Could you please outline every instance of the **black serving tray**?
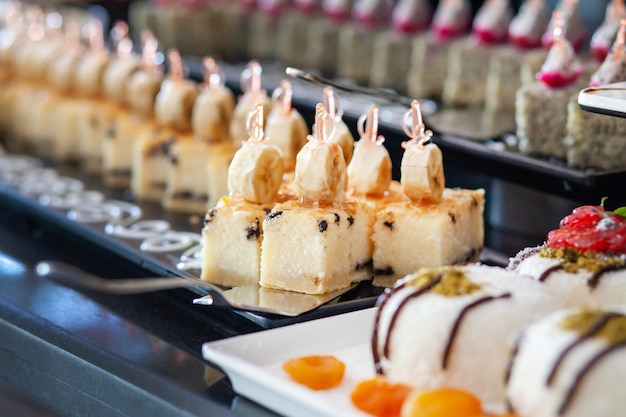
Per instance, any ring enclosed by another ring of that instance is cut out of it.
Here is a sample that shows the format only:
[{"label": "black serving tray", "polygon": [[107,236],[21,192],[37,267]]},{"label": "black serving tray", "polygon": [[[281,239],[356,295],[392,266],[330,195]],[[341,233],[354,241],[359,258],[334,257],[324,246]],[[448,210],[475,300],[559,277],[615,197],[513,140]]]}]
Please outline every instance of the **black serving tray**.
[{"label": "black serving tray", "polygon": [[[25,155],[0,154],[0,207],[11,205],[18,212],[27,213],[41,222],[56,224],[59,228],[140,267],[156,276],[174,276],[200,278],[200,250],[203,216],[178,214],[167,212],[157,203],[134,202],[129,192],[105,188],[99,177],[86,174],[77,167],[67,164],[55,164]],[[327,303],[315,309],[294,317],[235,309],[236,313],[264,328],[271,328],[369,307],[373,306],[382,289],[373,286],[368,282],[363,282]],[[208,290],[198,287],[181,290],[189,292],[190,304],[192,300],[209,294]],[[20,170],[12,170],[7,167],[12,164],[24,165]],[[201,313],[202,309],[223,308],[198,305],[196,309]]]},{"label": "black serving tray", "polygon": [[[484,110],[472,108],[457,110],[439,108],[436,103],[429,100],[421,100],[425,124],[434,132],[432,140],[442,148],[445,165],[459,167],[472,172],[505,180],[543,192],[579,202],[598,204],[603,197],[608,197],[611,205],[626,205],[626,196],[617,185],[626,181],[626,170],[616,171],[579,170],[567,166],[562,160],[524,155],[516,150],[513,114],[485,114]],[[346,89],[336,89],[344,111],[344,119],[356,137],[356,120],[374,103],[380,108],[379,132],[387,137],[385,144],[389,150],[394,164],[394,178],[399,178],[399,163],[402,153],[401,143],[407,139],[402,130],[402,120],[410,98],[402,97],[393,98],[393,92],[387,91],[383,94],[369,94],[348,91],[361,89],[350,80],[330,80],[334,84],[342,84]],[[285,79],[290,79],[293,87],[293,104],[303,115],[310,126],[313,122],[315,105],[323,99],[324,82],[313,83],[288,76],[284,65],[275,61],[263,63],[262,86],[270,93]],[[240,92],[240,76],[246,64],[233,65],[221,62],[227,85],[236,92]],[[202,79],[202,65],[197,57],[185,57],[192,78],[198,80]],[[486,117],[495,118],[496,124],[490,128],[481,128],[479,120]],[[451,118],[449,113],[453,111],[459,113]]]}]

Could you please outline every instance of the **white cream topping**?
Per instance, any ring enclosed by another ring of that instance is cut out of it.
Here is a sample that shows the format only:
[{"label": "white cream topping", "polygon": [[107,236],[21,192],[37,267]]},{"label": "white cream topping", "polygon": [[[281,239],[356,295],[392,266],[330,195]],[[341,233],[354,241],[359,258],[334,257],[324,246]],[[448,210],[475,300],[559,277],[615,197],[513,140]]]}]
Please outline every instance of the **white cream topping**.
[{"label": "white cream topping", "polygon": [[540,42],[542,36],[548,24],[548,14],[545,2],[544,0],[528,0],[522,4],[518,13],[511,22],[509,28],[509,35],[515,38],[527,38],[527,39]]},{"label": "white cream topping", "polygon": [[571,76],[581,71],[581,64],[570,42],[565,39],[557,40],[552,45],[540,72],[545,73],[557,73],[566,76]]},{"label": "white cream topping", "polygon": [[465,0],[441,0],[433,18],[433,26],[440,28],[448,28],[456,30],[459,30],[463,28],[471,18],[471,8],[469,3]]},{"label": "white cream topping", "polygon": [[430,4],[427,0],[400,0],[394,9],[392,15],[392,23],[395,28],[407,31],[419,30],[425,28],[429,21],[432,15],[432,10]]},{"label": "white cream topping", "polygon": [[[567,39],[572,43],[576,45],[585,37],[586,29],[578,8],[578,0],[562,0],[555,10],[560,12],[565,23],[564,26],[564,32]],[[553,37],[555,22],[554,16],[552,17],[543,36],[543,41],[544,45],[550,45],[553,41]]]},{"label": "white cream topping", "polygon": [[591,48],[603,48],[608,50],[614,41],[620,26],[620,20],[626,16],[626,10],[624,4],[624,0],[615,0],[607,5],[605,14],[605,18],[601,25],[597,28],[592,37],[590,42]]},{"label": "white cream topping", "polygon": [[596,72],[592,75],[590,84],[594,86],[618,82],[626,80],[626,51],[624,51],[626,42],[626,20],[622,20],[616,39],[611,50],[606,58]]},{"label": "white cream topping", "polygon": [[508,32],[508,26],[511,20],[512,12],[508,0],[489,0],[481,7],[476,16],[473,23],[473,29],[476,30],[490,32],[496,37],[505,37]]}]

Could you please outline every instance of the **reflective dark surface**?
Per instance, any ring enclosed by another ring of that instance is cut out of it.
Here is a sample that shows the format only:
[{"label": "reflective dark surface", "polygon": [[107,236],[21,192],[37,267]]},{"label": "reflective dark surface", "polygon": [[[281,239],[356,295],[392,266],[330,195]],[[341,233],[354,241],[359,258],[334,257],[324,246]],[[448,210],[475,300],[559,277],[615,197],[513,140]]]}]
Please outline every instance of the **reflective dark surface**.
[{"label": "reflective dark surface", "polygon": [[72,263],[91,272],[106,275],[146,276],[149,272],[108,252],[89,244],[51,224],[46,224],[14,204],[0,192],[0,378],[60,415],[272,415],[248,401],[236,398],[227,379],[218,371],[201,361],[200,348],[204,342],[259,330],[259,326],[239,315],[228,311],[192,306],[189,291],[176,290],[133,296],[109,296],[91,293],[81,293],[38,278],[31,269],[40,259],[52,259]]}]

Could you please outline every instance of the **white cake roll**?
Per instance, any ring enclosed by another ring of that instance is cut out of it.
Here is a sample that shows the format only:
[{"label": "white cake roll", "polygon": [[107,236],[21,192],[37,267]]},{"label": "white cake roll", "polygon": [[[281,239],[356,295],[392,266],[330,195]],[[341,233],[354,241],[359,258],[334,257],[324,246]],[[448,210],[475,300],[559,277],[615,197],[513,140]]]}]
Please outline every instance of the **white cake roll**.
[{"label": "white cake roll", "polygon": [[405,383],[417,389],[435,389],[443,387],[454,387],[472,392],[479,397],[487,409],[496,412],[505,409],[505,379],[509,357],[518,333],[531,323],[560,307],[562,303],[554,294],[532,280],[502,269],[475,264],[466,266],[437,268],[424,268],[400,281],[381,299],[372,338],[372,348],[377,371],[392,381]]},{"label": "white cake roll", "polygon": [[559,311],[528,327],[519,341],[515,354],[512,358],[507,388],[508,399],[511,407],[519,417],[614,417],[623,415],[626,408],[626,397],[623,392],[626,381],[626,369],[623,365],[626,360],[626,316],[624,310],[576,310]]},{"label": "white cake roll", "polygon": [[568,306],[577,306],[596,307],[626,304],[626,255],[609,256],[593,254],[578,254],[576,260],[568,259],[562,255],[567,252],[551,250],[545,245],[532,248],[528,248],[520,252],[510,261],[509,268],[523,275],[529,276],[555,291],[565,300]]}]

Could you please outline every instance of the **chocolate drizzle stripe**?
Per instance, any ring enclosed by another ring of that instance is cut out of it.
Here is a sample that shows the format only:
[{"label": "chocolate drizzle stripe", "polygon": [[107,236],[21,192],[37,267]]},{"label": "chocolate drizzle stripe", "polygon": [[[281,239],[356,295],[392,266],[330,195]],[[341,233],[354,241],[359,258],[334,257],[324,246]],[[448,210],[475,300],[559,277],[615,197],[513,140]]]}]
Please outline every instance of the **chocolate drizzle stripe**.
[{"label": "chocolate drizzle stripe", "polygon": [[551,386],[554,380],[560,366],[567,356],[573,349],[581,344],[586,340],[598,333],[612,317],[620,316],[620,314],[614,313],[604,313],[598,317],[597,321],[585,332],[580,337],[569,344],[558,356],[546,380],[546,386]]},{"label": "chocolate drizzle stripe", "polygon": [[[376,373],[383,374],[380,353],[378,347],[379,330],[380,324],[381,313],[386,303],[391,297],[395,293],[406,286],[406,282],[395,287],[390,291],[386,293],[386,295],[380,303],[375,319],[374,329],[372,337],[371,346]],[[400,304],[393,313],[387,332],[383,346],[383,357],[389,357],[389,348],[390,336],[396,321],[403,306],[410,300],[418,297],[431,289],[440,282],[444,275],[439,275],[427,285],[408,295]]]},{"label": "chocolate drizzle stripe", "polygon": [[604,274],[608,272],[626,269],[626,265],[609,265],[597,271],[587,280],[587,284],[590,289],[595,289],[599,283]]},{"label": "chocolate drizzle stripe", "polygon": [[578,389],[583,379],[593,367],[597,363],[606,356],[619,349],[626,348],[626,340],[619,343],[611,345],[600,351],[594,356],[590,360],[576,375],[573,383],[568,389],[558,410],[558,415],[563,416],[571,404]]},{"label": "chocolate drizzle stripe", "polygon": [[487,296],[478,299],[464,307],[457,316],[450,332],[448,340],[446,344],[442,358],[442,368],[446,369],[448,361],[456,336],[464,318],[469,311],[483,304],[496,300],[510,298],[512,293],[506,293],[499,296]]},{"label": "chocolate drizzle stripe", "polygon": [[551,267],[547,269],[538,277],[538,281],[540,282],[544,282],[552,273],[553,272],[564,269],[562,264],[558,264]]},{"label": "chocolate drizzle stripe", "polygon": [[[512,370],[519,351],[519,349],[524,337],[523,331],[516,339],[514,343],[512,351],[510,355],[506,370],[504,379],[505,385],[509,382]],[[513,411],[510,408],[509,411]]]}]

